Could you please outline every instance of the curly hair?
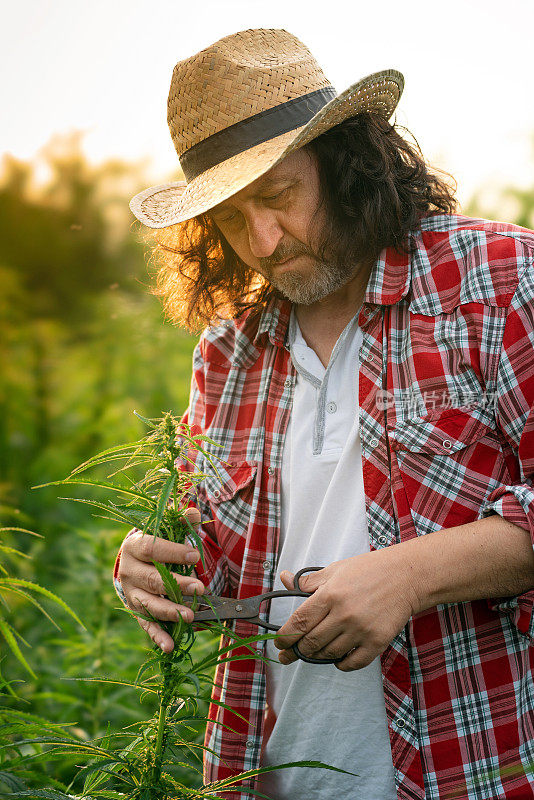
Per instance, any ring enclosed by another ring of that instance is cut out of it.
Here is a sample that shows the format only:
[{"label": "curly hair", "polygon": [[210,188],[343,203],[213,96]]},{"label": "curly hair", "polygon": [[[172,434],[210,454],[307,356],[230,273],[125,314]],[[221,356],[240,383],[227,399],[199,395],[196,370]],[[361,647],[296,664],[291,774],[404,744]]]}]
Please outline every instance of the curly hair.
[{"label": "curly hair", "polygon": [[[361,113],[346,120],[314,139],[303,148],[316,156],[322,197],[319,209],[326,208],[326,218],[317,247],[317,256],[323,260],[327,257],[345,264],[372,264],[384,248],[391,246],[401,252],[410,252],[410,233],[417,229],[423,216],[434,213],[453,214],[457,208],[452,178],[444,172],[442,178],[429,168],[416,141],[412,144],[402,137],[398,128],[377,114]],[[262,310],[278,293],[265,279],[241,260],[229,245],[207,212],[186,221],[149,234],[155,239],[153,253],[157,272],[154,293],[162,299],[165,311],[172,320],[194,331],[222,319],[234,318],[247,309]]]}]

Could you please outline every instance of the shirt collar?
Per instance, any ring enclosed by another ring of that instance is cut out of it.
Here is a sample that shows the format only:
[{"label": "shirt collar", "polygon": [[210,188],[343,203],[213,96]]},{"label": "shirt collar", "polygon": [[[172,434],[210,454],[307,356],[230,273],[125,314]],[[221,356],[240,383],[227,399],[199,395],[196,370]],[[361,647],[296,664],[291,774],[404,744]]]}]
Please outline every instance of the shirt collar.
[{"label": "shirt collar", "polygon": [[364,298],[364,304],[393,305],[406,296],[410,288],[411,280],[411,258],[409,253],[401,253],[391,246],[383,250],[375,263],[370,275]]},{"label": "shirt collar", "polygon": [[262,313],[254,340],[255,345],[261,345],[267,339],[274,345],[280,347],[286,345],[287,334],[292,304],[287,300],[279,298],[273,298]]}]

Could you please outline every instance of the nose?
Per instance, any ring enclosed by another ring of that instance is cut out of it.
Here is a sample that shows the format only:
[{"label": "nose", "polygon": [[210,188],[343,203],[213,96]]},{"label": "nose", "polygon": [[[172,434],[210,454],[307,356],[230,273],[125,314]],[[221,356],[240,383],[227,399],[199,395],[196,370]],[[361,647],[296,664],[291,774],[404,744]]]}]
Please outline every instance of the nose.
[{"label": "nose", "polygon": [[256,209],[248,214],[246,218],[247,227],[250,251],[255,258],[266,258],[272,255],[283,236],[283,230],[278,221],[275,215],[271,209]]}]

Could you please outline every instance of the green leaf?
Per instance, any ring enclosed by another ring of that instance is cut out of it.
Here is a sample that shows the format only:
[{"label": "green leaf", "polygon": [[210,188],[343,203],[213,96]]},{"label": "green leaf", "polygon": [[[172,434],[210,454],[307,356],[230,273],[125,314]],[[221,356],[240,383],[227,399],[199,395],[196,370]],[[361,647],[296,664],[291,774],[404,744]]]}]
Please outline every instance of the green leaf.
[{"label": "green leaf", "polygon": [[13,634],[12,628],[5,620],[0,617],[0,631],[6,640],[7,643],[13,653],[18,660],[35,680],[37,680],[37,676],[32,669],[24,657]]},{"label": "green leaf", "polygon": [[249,770],[228,778],[209,784],[209,788],[217,791],[241,782],[246,779],[271,772],[294,767],[305,768],[316,768],[325,769],[354,776],[358,774],[343,769],[337,768],[319,761],[298,761],[296,762],[289,762],[281,764]]},{"label": "green leaf", "polygon": [[23,790],[27,789],[26,784],[19,778],[6,772],[0,770],[0,783],[4,783],[11,791],[19,790]]},{"label": "green leaf", "polygon": [[[79,485],[86,485],[111,490],[147,501],[150,500],[143,493],[105,481],[100,481],[85,479],[78,479],[74,480],[68,479],[50,482],[42,485],[32,487],[32,489],[44,488],[50,486]],[[71,498],[63,498],[67,500]]]},{"label": "green leaf", "polygon": [[30,555],[23,552],[14,548],[3,545],[0,545],[0,552],[7,554],[15,555],[21,558],[31,559]]},{"label": "green leaf", "polygon": [[23,579],[10,578],[8,579],[0,579],[0,585],[11,584],[22,586],[46,597],[58,605],[65,611],[86,631],[86,628],[73,610],[59,597],[49,590],[37,584]]},{"label": "green leaf", "polygon": [[146,424],[149,427],[153,429],[157,427],[155,420],[147,418],[143,416],[136,411],[134,409],[133,413],[136,417]]},{"label": "green leaf", "polygon": [[166,592],[169,599],[178,604],[183,604],[183,597],[181,589],[174,576],[165,565],[155,561],[152,562],[157,569],[162,578]]},{"label": "green leaf", "polygon": [[20,589],[18,589],[13,586],[6,586],[7,590],[17,596],[21,597],[28,602],[32,604],[39,609],[40,612],[49,619],[52,624],[53,624],[59,631],[60,627],[41,604],[34,598],[28,593]]},{"label": "green leaf", "polygon": [[161,524],[161,521],[174,487],[176,479],[176,475],[173,471],[167,478],[161,490],[157,505],[154,527],[155,531],[158,532]]},{"label": "green leaf", "polygon": [[72,800],[72,796],[58,791],[47,789],[35,789],[31,790],[18,791],[10,795],[10,797],[14,797],[35,798],[35,800]]},{"label": "green leaf", "polygon": [[23,532],[35,536],[39,538],[44,538],[43,535],[30,530],[19,527],[1,527],[0,532]]}]

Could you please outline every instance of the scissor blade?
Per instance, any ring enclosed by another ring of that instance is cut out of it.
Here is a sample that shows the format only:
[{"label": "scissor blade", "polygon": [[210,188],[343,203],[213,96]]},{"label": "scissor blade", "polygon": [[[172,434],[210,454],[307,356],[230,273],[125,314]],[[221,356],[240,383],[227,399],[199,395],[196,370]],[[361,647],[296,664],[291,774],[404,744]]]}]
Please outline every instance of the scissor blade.
[{"label": "scissor blade", "polygon": [[209,597],[209,603],[204,600],[202,596],[195,597],[184,594],[183,599],[185,603],[192,603],[196,599],[198,605],[194,615],[194,622],[222,620],[237,619],[250,619],[256,617],[258,613],[258,609],[256,605],[252,606],[250,599],[246,600],[236,600],[235,598],[215,597]]}]

